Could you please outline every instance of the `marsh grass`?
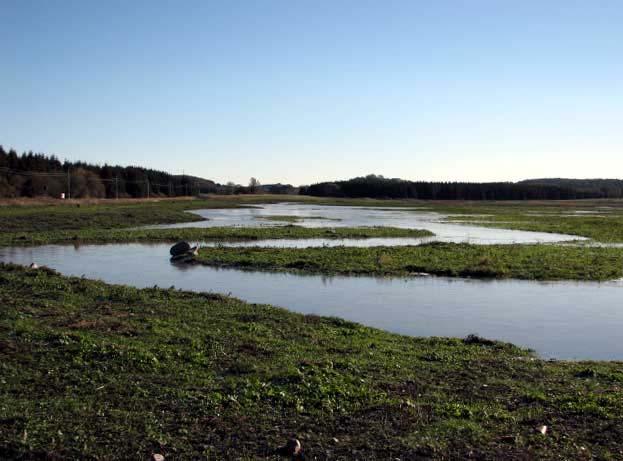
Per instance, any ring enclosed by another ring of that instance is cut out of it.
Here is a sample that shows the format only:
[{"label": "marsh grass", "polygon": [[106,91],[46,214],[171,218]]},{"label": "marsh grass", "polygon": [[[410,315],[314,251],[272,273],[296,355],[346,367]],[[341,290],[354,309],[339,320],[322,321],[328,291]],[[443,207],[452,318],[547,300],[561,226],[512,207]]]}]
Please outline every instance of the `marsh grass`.
[{"label": "marsh grass", "polygon": [[356,248],[350,247],[308,248],[211,248],[201,252],[197,259],[199,263],[213,266],[242,267],[249,269],[335,274],[350,274],[400,276],[418,273],[428,273],[434,275],[483,278],[512,278],[534,280],[587,280],[604,281],[623,277],[623,249],[533,244],[529,245],[480,245],[445,243],[430,243],[417,246]]},{"label": "marsh grass", "polygon": [[[231,297],[158,288],[140,289],[63,276],[48,270],[32,270],[0,264],[0,450],[4,459],[147,459],[152,452],[163,453],[169,459],[275,459],[274,450],[293,434],[302,441],[307,459],[591,459],[620,459],[623,448],[623,364],[614,362],[547,362],[534,357],[527,351],[511,345],[472,336],[465,339],[415,338],[392,334],[339,319],[297,314],[270,306],[248,304]],[[533,429],[542,423],[549,426],[547,437]]]},{"label": "marsh grass", "polygon": [[95,229],[63,230],[40,232],[28,232],[0,233],[0,246],[25,246],[49,244],[93,243],[154,242],[173,242],[181,240],[194,241],[248,241],[268,239],[308,239],[312,238],[335,239],[343,239],[352,238],[356,239],[373,238],[419,238],[433,236],[429,231],[413,229],[404,229],[384,227],[373,227],[351,228],[344,227],[330,228],[307,228],[291,225],[283,226],[261,227],[256,228],[246,227],[183,228],[161,229]]}]

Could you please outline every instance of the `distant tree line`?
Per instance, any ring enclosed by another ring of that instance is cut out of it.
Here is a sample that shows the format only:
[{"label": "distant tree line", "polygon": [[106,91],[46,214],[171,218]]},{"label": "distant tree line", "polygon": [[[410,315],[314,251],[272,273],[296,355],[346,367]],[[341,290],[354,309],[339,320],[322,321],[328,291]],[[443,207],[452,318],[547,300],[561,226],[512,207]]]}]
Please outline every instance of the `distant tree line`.
[{"label": "distant tree line", "polygon": [[43,196],[60,197],[62,193],[71,194],[71,198],[99,198],[163,196],[196,195],[204,193],[227,193],[229,188],[206,179],[183,175],[174,175],[161,171],[133,166],[94,165],[83,162],[60,161],[56,156],[30,152],[19,154],[13,149],[7,151],[0,145],[0,197],[26,197]]},{"label": "distant tree line", "polygon": [[411,181],[374,175],[333,182],[324,182],[298,188],[288,184],[273,184],[263,185],[255,178],[250,179],[248,186],[237,185],[231,182],[222,185],[206,179],[187,175],[174,175],[161,171],[134,166],[95,165],[82,162],[60,161],[56,156],[30,152],[19,154],[13,149],[7,151],[0,145],[0,197],[27,197],[44,196],[59,197],[64,194],[73,198],[103,198],[128,197],[133,198],[167,196],[198,195],[210,193],[225,194],[251,194],[255,193],[294,194],[334,197],[446,200],[558,200],[600,198],[623,198],[623,181],[615,179],[573,179],[551,178],[511,182],[474,183],[467,182],[437,182]]},{"label": "distant tree line", "polygon": [[623,180],[534,180],[518,182],[495,182],[487,183],[410,181],[395,178],[391,179],[378,175],[369,175],[343,181],[319,183],[301,187],[299,193],[305,195],[334,197],[408,199],[443,200],[561,200],[595,198],[623,198]]},{"label": "distant tree line", "polygon": [[271,194],[294,195],[298,194],[299,190],[298,188],[293,186],[290,184],[284,184],[278,183],[276,184],[268,184],[262,185],[258,188],[262,193]]},{"label": "distant tree line", "polygon": [[619,198],[623,197],[623,180],[615,179],[576,179],[554,178],[548,178],[544,179],[534,179],[521,181],[517,184],[532,186],[553,186],[570,189],[583,193],[598,195],[602,198]]}]

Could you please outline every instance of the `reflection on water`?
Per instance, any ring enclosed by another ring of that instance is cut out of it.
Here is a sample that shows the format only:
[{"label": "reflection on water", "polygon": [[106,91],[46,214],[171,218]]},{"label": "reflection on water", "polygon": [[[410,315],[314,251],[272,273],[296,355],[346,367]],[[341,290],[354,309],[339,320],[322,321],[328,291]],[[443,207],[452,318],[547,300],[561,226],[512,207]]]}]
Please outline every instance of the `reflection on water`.
[{"label": "reflection on water", "polygon": [[581,240],[581,237],[567,235],[481,227],[472,225],[442,222],[446,216],[438,213],[419,210],[415,208],[374,208],[343,206],[323,206],[294,203],[281,203],[244,208],[195,210],[191,212],[206,219],[206,221],[155,226],[149,226],[155,228],[208,227],[236,226],[241,227],[261,227],[285,225],[289,223],[264,219],[271,216],[288,216],[301,218],[294,224],[305,227],[358,227],[381,226],[414,229],[427,229],[435,234],[434,240],[448,242],[485,244],[526,243],[542,243]]},{"label": "reflection on water", "polygon": [[0,248],[0,261],[27,265],[33,262],[51,267],[65,274],[100,279],[110,283],[128,284],[140,287],[171,286],[188,290],[227,293],[254,303],[269,303],[300,312],[336,316],[398,333],[419,336],[448,336],[461,337],[474,333],[532,348],[544,357],[591,359],[623,359],[623,343],[619,339],[623,329],[622,284],[614,282],[606,283],[508,281],[486,281],[428,277],[412,278],[334,277],[246,271],[174,264],[169,263],[168,244],[125,244],[121,245],[51,246],[24,248]]}]

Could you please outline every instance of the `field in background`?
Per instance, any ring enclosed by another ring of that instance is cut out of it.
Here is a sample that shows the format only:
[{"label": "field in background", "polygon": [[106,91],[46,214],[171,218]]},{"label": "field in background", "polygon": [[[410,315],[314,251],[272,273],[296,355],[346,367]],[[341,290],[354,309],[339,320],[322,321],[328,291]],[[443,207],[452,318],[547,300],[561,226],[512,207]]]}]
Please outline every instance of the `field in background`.
[{"label": "field in background", "polygon": [[623,242],[623,200],[536,201],[514,202],[474,202],[358,199],[334,199],[289,195],[232,195],[201,198],[98,200],[63,201],[57,200],[4,200],[0,210],[0,233],[25,232],[29,233],[62,230],[96,230],[135,227],[144,225],[199,221],[200,217],[184,212],[188,210],[206,208],[225,208],[287,201],[311,204],[380,207],[415,207],[419,209],[455,215],[449,219],[485,226],[570,234],[590,238],[600,242]]}]

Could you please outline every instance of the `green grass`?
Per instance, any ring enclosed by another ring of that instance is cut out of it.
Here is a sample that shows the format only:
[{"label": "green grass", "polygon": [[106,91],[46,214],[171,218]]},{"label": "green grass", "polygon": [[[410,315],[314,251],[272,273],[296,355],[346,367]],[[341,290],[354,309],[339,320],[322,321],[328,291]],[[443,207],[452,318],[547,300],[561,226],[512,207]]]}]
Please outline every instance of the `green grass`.
[{"label": "green grass", "polygon": [[[275,459],[273,450],[293,435],[301,440],[308,459],[562,459],[621,459],[623,452],[623,363],[610,362],[545,362],[514,346],[480,339],[414,338],[392,334],[333,318],[300,315],[266,305],[254,305],[219,295],[182,292],[172,289],[138,289],[61,276],[52,272],[0,265],[0,449],[3,459],[147,459],[152,452],[164,453],[168,459]],[[546,437],[533,430],[542,423],[550,427]]]},{"label": "green grass", "polygon": [[444,243],[431,243],[419,246],[358,248],[346,247],[292,249],[288,248],[210,248],[200,252],[197,262],[208,265],[265,270],[273,270],[333,274],[404,275],[422,272],[438,275],[456,276],[529,279],[544,280],[609,280],[623,277],[623,248],[592,248],[551,245],[479,245]]},{"label": "green grass", "polygon": [[232,227],[197,228],[151,229],[89,229],[34,232],[0,233],[0,246],[17,246],[71,243],[75,242],[86,243],[158,242],[172,242],[181,240],[194,241],[208,241],[212,240],[225,241],[240,240],[324,238],[333,239],[356,238],[403,237],[419,238],[434,235],[426,230],[390,228],[384,227],[346,228],[306,228],[289,225],[283,226],[252,228]]},{"label": "green grass", "polygon": [[5,232],[38,232],[68,230],[99,229],[106,229],[136,227],[151,224],[166,224],[170,223],[200,221],[201,217],[184,211],[188,209],[201,208],[209,205],[203,201],[174,201],[123,203],[117,204],[113,201],[95,204],[65,205],[54,205],[8,206],[0,207],[0,231]]}]

